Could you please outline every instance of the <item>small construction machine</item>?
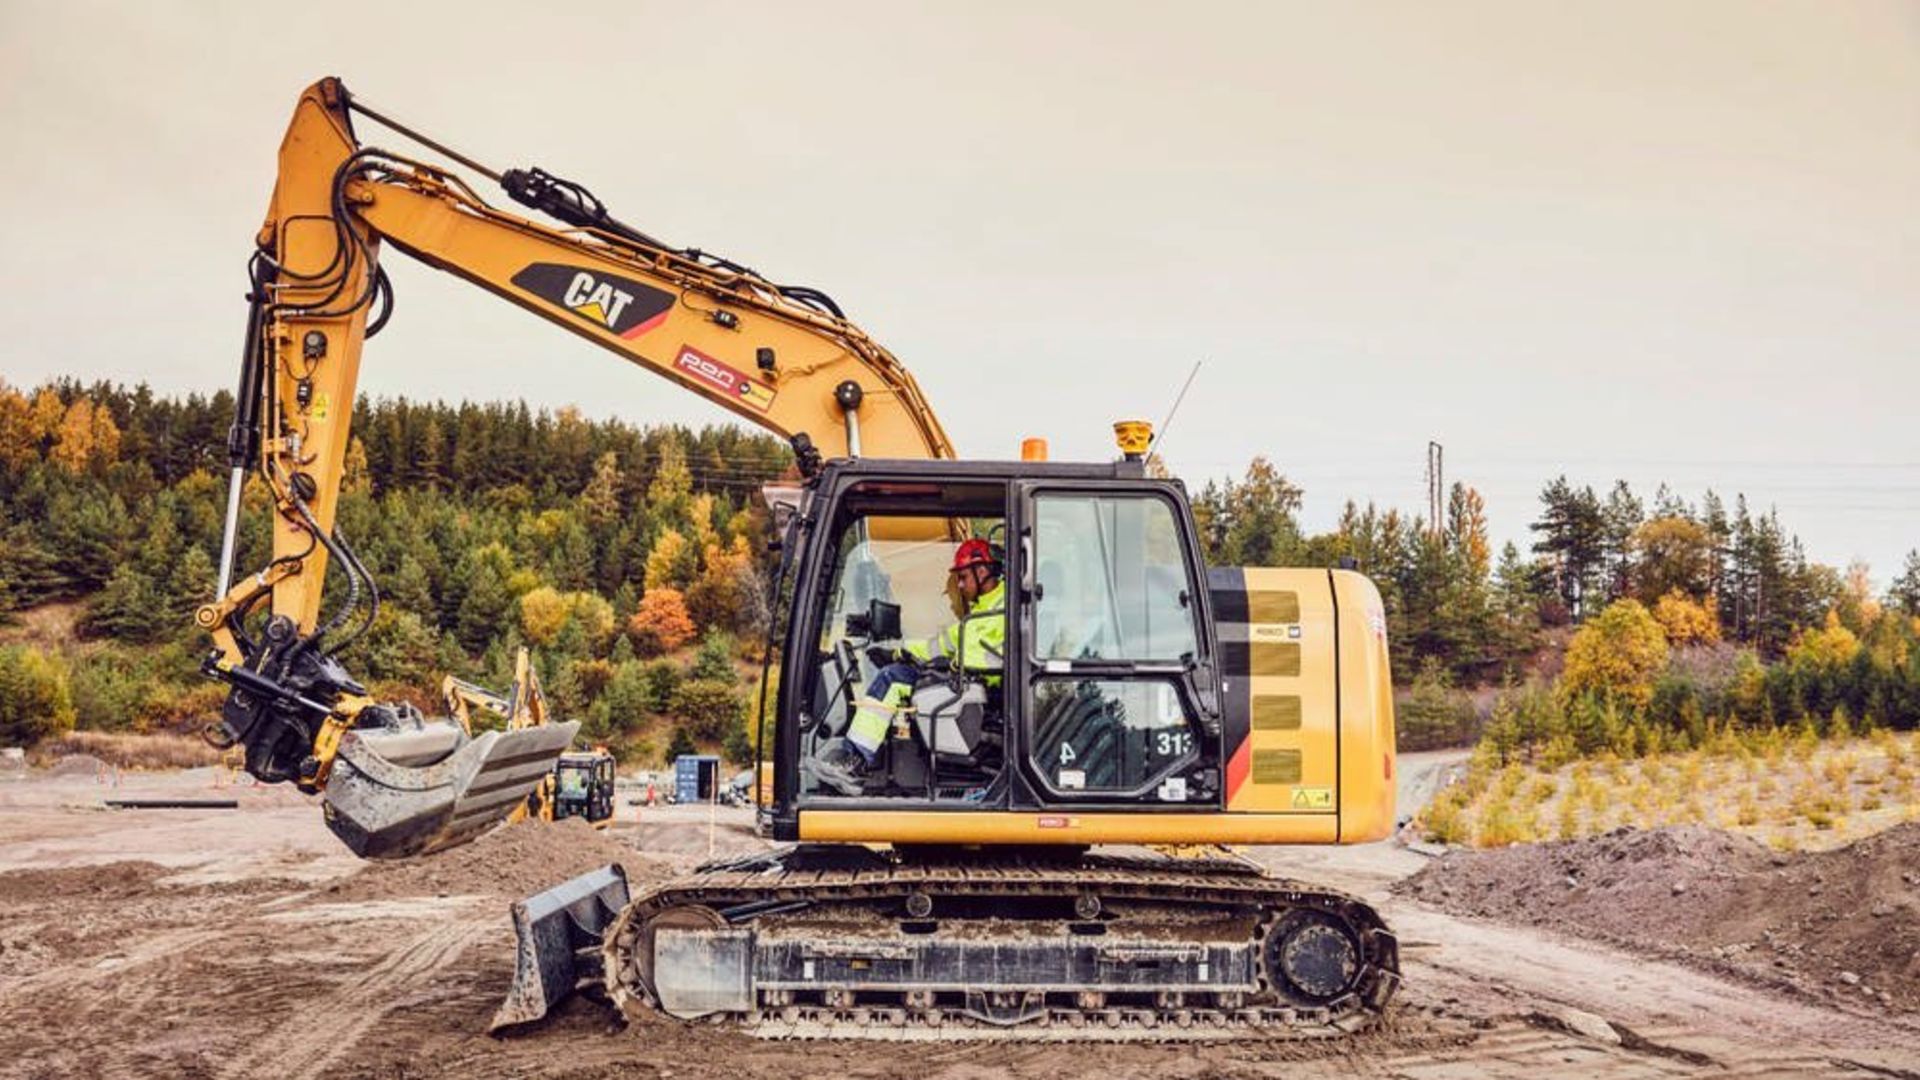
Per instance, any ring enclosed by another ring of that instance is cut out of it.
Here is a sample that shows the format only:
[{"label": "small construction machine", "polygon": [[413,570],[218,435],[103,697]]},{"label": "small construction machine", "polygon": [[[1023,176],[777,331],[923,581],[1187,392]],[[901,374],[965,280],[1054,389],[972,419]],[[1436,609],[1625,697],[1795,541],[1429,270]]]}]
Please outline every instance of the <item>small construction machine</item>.
[{"label": "small construction machine", "polygon": [[[508,821],[529,819],[550,821],[579,816],[601,829],[613,820],[616,759],[602,746],[588,751],[570,751],[557,757],[552,768],[527,795],[525,801],[508,815]],[[442,697],[453,720],[458,723],[469,739],[476,734],[476,717],[486,717],[507,732],[546,725],[550,712],[529,652],[524,646],[516,652],[514,682],[504,695],[448,674],[442,681]]]},{"label": "small construction machine", "polygon": [[[281,148],[278,184],[254,254],[220,600],[198,613],[216,643],[206,669],[233,687],[214,738],[243,746],[253,775],[319,793],[333,830],[365,856],[400,857],[448,846],[507,816],[553,769],[575,732],[569,721],[483,732],[370,699],[337,658],[369,620],[379,592],[333,520],[362,345],[392,313],[383,246],[436,266],[788,439],[800,478],[772,495],[780,557],[758,759],[771,778],[758,825],[780,847],[630,895],[616,871],[591,875],[520,904],[522,977],[507,1021],[531,1020],[571,987],[584,954],[622,1010],[723,1019],[767,1034],[923,1036],[936,1030],[1056,1038],[1072,1028],[1103,1038],[1338,1034],[1368,1025],[1399,983],[1396,940],[1370,905],[1348,894],[1270,875],[1221,845],[1358,843],[1385,837],[1394,820],[1394,731],[1383,610],[1374,586],[1350,570],[1206,567],[1184,486],[1148,473],[1146,425],[1118,424],[1119,461],[960,460],[908,371],[817,289],[777,284],[737,262],[665,243],[615,218],[586,187],[538,169],[494,171],[357,102],[331,78],[303,92]],[[226,580],[241,483],[252,468],[275,503],[273,560],[231,588]],[[500,187],[551,225],[493,208],[455,171],[361,143],[354,123],[379,123]],[[947,590],[958,563],[984,591],[957,628]],[[348,594],[322,617],[320,580],[329,561],[343,570]],[[940,642],[991,642],[985,653],[943,651]]]}]

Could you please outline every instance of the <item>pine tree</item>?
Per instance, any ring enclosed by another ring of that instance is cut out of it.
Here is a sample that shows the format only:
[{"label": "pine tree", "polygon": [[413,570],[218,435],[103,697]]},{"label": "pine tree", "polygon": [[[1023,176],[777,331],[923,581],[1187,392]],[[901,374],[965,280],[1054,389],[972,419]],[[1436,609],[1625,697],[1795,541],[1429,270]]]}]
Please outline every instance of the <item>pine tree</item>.
[{"label": "pine tree", "polygon": [[487,413],[479,406],[464,401],[457,411],[450,451],[449,480],[456,490],[474,490],[491,486],[485,473],[490,445],[487,427]]},{"label": "pine tree", "polygon": [[1533,546],[1533,551],[1547,557],[1559,595],[1576,620],[1585,617],[1589,600],[1597,601],[1606,555],[1606,525],[1601,504],[1590,487],[1575,489],[1563,475],[1550,482],[1542,492],[1543,516],[1529,527],[1542,537]]},{"label": "pine tree", "polygon": [[482,650],[503,629],[514,599],[495,561],[491,559],[478,559],[471,562],[471,569],[464,575],[466,586],[455,620],[454,630],[462,645],[473,651]]},{"label": "pine tree", "polygon": [[1500,560],[1494,574],[1493,604],[1495,611],[1495,652],[1510,663],[1513,659],[1530,653],[1536,648],[1540,625],[1540,601],[1543,590],[1538,567],[1524,561],[1516,545],[1510,542],[1503,546]]},{"label": "pine tree", "polygon": [[580,505],[590,523],[604,525],[617,519],[621,511],[620,496],[622,477],[617,457],[611,450],[601,454],[595,463],[592,477],[580,496]]},{"label": "pine tree", "polygon": [[395,570],[381,577],[383,592],[387,601],[401,609],[414,612],[432,621],[436,609],[430,576],[420,558],[410,551],[401,557]]},{"label": "pine tree", "polygon": [[216,580],[215,560],[204,547],[197,546],[185,547],[166,581],[165,586],[169,604],[172,609],[169,614],[179,620],[179,625],[184,626],[194,610],[201,605],[212,601]]},{"label": "pine tree", "polygon": [[1726,529],[1726,566],[1720,594],[1721,621],[1724,628],[1729,628],[1735,640],[1745,642],[1753,640],[1757,606],[1760,599],[1755,564],[1759,554],[1755,528],[1743,494],[1736,494],[1734,514]]},{"label": "pine tree", "polygon": [[1643,506],[1624,480],[1618,480],[1610,493],[1602,513],[1604,555],[1607,574],[1605,585],[1608,602],[1630,594],[1632,586],[1633,537],[1645,519]]},{"label": "pine tree", "polygon": [[1686,501],[1674,493],[1666,482],[1658,484],[1654,498],[1652,517],[1679,518],[1694,520],[1693,510]]},{"label": "pine tree", "polygon": [[1491,549],[1483,499],[1475,489],[1457,481],[1451,488],[1447,509],[1446,535],[1449,548],[1469,578],[1483,583],[1489,574]]},{"label": "pine tree", "polygon": [[666,759],[671,762],[682,756],[695,754],[699,751],[691,736],[683,725],[675,725],[666,750]]},{"label": "pine tree", "polygon": [[415,469],[417,482],[431,490],[440,490],[446,488],[448,452],[446,434],[437,415],[429,411],[421,428],[420,441]]},{"label": "pine tree", "polygon": [[709,629],[702,639],[689,671],[689,677],[693,679],[727,682],[737,678],[733,665],[734,642],[731,636],[723,631]]},{"label": "pine tree", "polygon": [[1226,564],[1245,566],[1280,566],[1295,562],[1303,545],[1295,515],[1300,507],[1303,491],[1288,481],[1265,457],[1255,457],[1240,484],[1228,484],[1225,494],[1226,531],[1221,555]]},{"label": "pine tree", "polygon": [[1888,591],[1885,602],[1888,609],[1897,611],[1910,617],[1920,617],[1920,548],[1907,552],[1902,573],[1892,583]]},{"label": "pine tree", "polygon": [[[1699,520],[1706,533],[1709,545],[1709,558],[1707,595],[1718,601],[1723,596],[1726,586],[1727,564],[1731,539],[1731,528],[1721,498],[1710,488],[1703,495]],[[1725,614],[1723,605],[1721,616],[1724,624]]]},{"label": "pine tree", "polygon": [[676,527],[685,524],[688,514],[692,484],[691,474],[687,466],[685,449],[676,433],[670,433],[662,439],[658,464],[647,492],[646,502],[649,515],[657,522]]}]

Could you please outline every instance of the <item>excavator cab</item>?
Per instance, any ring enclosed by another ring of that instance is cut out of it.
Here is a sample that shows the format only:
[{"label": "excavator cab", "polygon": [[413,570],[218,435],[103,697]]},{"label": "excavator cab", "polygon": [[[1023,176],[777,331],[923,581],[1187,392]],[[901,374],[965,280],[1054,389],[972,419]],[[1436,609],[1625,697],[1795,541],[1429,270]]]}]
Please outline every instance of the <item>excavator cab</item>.
[{"label": "excavator cab", "polygon": [[[799,733],[802,787],[817,797],[979,803],[994,787],[1001,773],[1002,696],[996,658],[942,655],[941,633],[957,621],[1005,619],[1003,611],[969,616],[953,588],[948,570],[959,535],[1004,521],[1005,486],[988,483],[933,484],[881,480],[854,486],[823,542],[832,553],[820,568],[825,601],[818,609],[818,644],[807,685],[809,723]],[[886,726],[863,769],[836,784],[822,784],[819,771],[804,766],[837,751],[853,761],[850,745],[862,715],[885,717]],[[979,637],[981,626],[946,635],[954,641]]]},{"label": "excavator cab", "polygon": [[[1147,479],[1136,462],[1097,465],[862,461],[832,462],[814,484],[799,555],[788,647],[805,660],[784,665],[772,833],[797,840],[810,810],[965,810],[1027,812],[1066,808],[1219,807],[1222,793],[1219,718],[1204,581],[1186,501],[1176,482]],[[948,569],[957,545],[967,536],[1010,538],[1001,551],[1000,601],[968,611],[950,601]],[[844,742],[862,707],[887,710],[887,733],[854,786],[824,783],[815,763]],[[911,681],[889,696],[883,682],[904,672],[878,663],[888,655],[910,656]],[[965,624],[983,618],[1004,624],[989,635]],[[963,641],[963,657],[940,654]]]}]

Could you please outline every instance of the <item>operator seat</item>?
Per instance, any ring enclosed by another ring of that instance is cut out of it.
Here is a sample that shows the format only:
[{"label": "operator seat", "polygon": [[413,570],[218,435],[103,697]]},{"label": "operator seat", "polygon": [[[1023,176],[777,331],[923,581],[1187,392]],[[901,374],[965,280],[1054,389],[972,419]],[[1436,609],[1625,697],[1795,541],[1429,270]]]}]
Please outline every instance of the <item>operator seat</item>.
[{"label": "operator seat", "polygon": [[985,745],[988,705],[988,693],[984,681],[976,678],[964,678],[956,689],[952,677],[933,673],[922,679],[913,691],[914,725],[920,741],[932,755],[936,765],[954,765],[978,767],[982,764],[979,754]]}]

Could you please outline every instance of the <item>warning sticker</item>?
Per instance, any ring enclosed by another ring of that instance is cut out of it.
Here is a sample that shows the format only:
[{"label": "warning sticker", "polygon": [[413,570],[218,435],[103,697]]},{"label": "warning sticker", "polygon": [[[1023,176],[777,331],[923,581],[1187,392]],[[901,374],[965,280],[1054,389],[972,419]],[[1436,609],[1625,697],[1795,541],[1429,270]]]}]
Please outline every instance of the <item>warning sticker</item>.
[{"label": "warning sticker", "polygon": [[1332,810],[1334,805],[1332,788],[1326,787],[1295,787],[1292,799],[1292,808],[1302,810]]},{"label": "warning sticker", "polygon": [[769,409],[775,397],[775,392],[771,387],[750,378],[738,370],[688,345],[683,344],[675,360],[675,368],[725,394],[739,399],[762,413]]}]

